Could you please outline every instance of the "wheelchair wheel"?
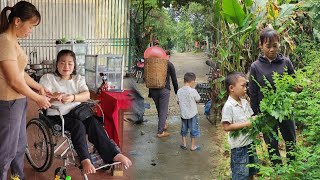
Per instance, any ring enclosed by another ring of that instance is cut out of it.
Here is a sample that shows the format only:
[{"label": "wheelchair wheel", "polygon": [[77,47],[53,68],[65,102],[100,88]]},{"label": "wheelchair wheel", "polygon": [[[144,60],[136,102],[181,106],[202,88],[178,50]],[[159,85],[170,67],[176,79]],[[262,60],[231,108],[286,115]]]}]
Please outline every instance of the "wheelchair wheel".
[{"label": "wheelchair wheel", "polygon": [[47,170],[51,165],[53,160],[54,154],[54,146],[51,132],[47,126],[41,119],[37,118],[33,119],[27,123],[27,144],[26,155],[27,159],[30,164],[35,170],[39,172],[43,172]]}]

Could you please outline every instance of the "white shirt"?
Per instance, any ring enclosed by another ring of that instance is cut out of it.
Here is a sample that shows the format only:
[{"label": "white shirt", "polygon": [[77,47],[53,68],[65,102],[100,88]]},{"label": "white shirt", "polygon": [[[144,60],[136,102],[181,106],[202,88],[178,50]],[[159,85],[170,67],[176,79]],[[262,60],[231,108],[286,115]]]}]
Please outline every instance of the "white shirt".
[{"label": "white shirt", "polygon": [[[222,122],[229,122],[230,124],[244,122],[248,121],[248,117],[249,118],[254,114],[252,109],[251,109],[250,105],[247,100],[243,99],[241,99],[241,104],[234,99],[230,96],[229,96],[222,110]],[[252,141],[252,139],[248,138],[248,134],[241,134],[237,137],[231,137],[229,131],[228,136],[228,141],[231,148],[231,149],[236,148],[243,147],[250,144]]]},{"label": "white shirt", "polygon": [[[72,75],[72,79],[68,80],[61,79],[60,77],[50,73],[51,74],[46,74],[42,76],[39,83],[50,90],[50,92],[54,93],[57,92],[69,94],[78,94],[82,92],[87,91],[89,90],[86,84],[85,79],[85,78],[80,75]],[[70,111],[72,109],[81,103],[79,102],[62,103],[60,102],[53,102],[52,105],[58,106],[62,114],[63,115],[68,114]],[[52,109],[48,109],[47,112],[47,116],[59,115],[58,111]]]},{"label": "white shirt", "polygon": [[178,100],[181,114],[181,117],[184,119],[189,119],[193,117],[198,114],[197,106],[197,102],[200,101],[200,96],[196,89],[192,88],[188,86],[184,86],[178,90],[177,95]]}]

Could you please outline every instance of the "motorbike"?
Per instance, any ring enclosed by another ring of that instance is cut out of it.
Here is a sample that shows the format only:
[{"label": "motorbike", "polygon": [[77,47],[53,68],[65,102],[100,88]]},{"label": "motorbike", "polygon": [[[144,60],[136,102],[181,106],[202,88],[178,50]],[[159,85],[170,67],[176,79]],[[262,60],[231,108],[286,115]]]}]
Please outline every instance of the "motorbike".
[{"label": "motorbike", "polygon": [[144,77],[144,59],[143,58],[136,60],[136,61],[133,67],[132,68],[132,77],[135,78],[137,83],[142,82],[144,82],[143,75]]}]

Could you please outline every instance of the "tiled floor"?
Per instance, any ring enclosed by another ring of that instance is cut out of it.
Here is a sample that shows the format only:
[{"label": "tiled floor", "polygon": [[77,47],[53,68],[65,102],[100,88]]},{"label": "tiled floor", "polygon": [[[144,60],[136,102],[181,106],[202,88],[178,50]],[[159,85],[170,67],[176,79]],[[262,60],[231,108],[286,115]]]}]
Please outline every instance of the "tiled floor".
[{"label": "tiled floor", "polygon": [[[29,180],[52,180],[54,179],[54,175],[55,169],[61,166],[62,166],[63,162],[62,161],[58,159],[54,159],[53,163],[49,169],[45,172],[36,172],[31,166],[27,160],[26,158],[25,161],[25,171],[26,179]],[[125,170],[124,172],[124,176],[120,177],[116,177],[112,176],[110,171],[98,170],[97,174],[88,175],[89,180],[100,180],[104,179],[108,180],[117,179],[132,179],[132,173],[133,169],[131,167],[129,170]],[[72,178],[72,180],[79,180],[83,179],[80,171],[77,167],[68,166],[67,172]],[[37,105],[33,102],[29,101],[27,120],[27,121],[33,118],[38,116]],[[130,127],[125,124],[127,123],[124,123],[124,129],[125,129],[124,133],[124,137],[131,137],[128,134],[130,130]],[[123,152],[127,156],[128,144],[124,143]],[[131,142],[125,138],[124,138],[124,142]]]}]

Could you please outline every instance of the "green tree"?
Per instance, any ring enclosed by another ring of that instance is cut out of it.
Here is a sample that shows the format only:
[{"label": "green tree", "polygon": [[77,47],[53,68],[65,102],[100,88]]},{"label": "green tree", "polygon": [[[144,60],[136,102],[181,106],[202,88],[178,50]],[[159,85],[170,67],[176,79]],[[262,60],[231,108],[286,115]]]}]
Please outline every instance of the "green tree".
[{"label": "green tree", "polygon": [[[205,28],[206,23],[205,19],[210,16],[205,15],[204,7],[212,7],[211,0],[140,0],[131,0],[131,48],[131,52],[137,56],[142,56],[145,49],[150,41],[151,36],[160,40],[160,45],[164,47],[172,47],[174,45],[180,45],[184,47],[174,47],[177,49],[191,49],[191,45],[195,42],[190,42],[199,39],[203,39],[203,35],[211,31]],[[179,12],[184,12],[186,19],[184,20],[189,23],[184,22],[179,25],[180,21],[179,19],[181,15]],[[182,32],[185,41],[183,42],[177,38],[171,36],[181,34]],[[182,26],[187,26],[186,32],[180,28]],[[192,28],[190,28],[186,25],[191,22]],[[211,12],[210,10],[206,9],[206,12]],[[192,36],[189,36],[191,32]]]},{"label": "green tree", "polygon": [[174,39],[176,43],[176,47],[178,51],[186,51],[190,50],[193,43],[193,37],[194,29],[191,23],[187,21],[180,21],[179,23],[178,21],[176,28],[176,32],[178,32],[175,37]]}]

